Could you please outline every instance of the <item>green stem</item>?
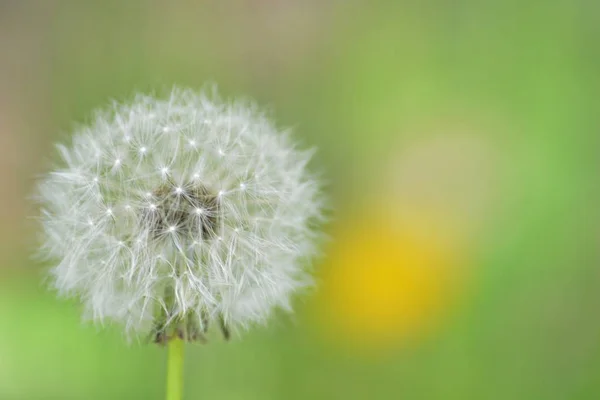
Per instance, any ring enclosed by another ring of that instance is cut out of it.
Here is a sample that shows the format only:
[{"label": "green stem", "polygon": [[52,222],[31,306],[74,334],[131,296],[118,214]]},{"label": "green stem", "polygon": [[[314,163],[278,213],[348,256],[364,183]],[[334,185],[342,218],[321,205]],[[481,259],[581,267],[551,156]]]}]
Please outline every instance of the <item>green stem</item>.
[{"label": "green stem", "polygon": [[168,341],[167,379],[167,385],[166,400],[182,400],[183,375],[184,341],[177,337],[175,337]]}]

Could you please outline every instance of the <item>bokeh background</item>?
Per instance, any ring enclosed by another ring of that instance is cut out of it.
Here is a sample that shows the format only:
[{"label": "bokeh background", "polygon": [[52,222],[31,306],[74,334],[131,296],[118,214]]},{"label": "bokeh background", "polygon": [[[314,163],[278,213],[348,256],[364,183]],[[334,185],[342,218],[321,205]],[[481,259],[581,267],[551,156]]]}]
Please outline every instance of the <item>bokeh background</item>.
[{"label": "bokeh background", "polygon": [[215,334],[209,345],[187,346],[185,397],[196,399],[600,399],[599,181],[600,121],[600,3],[582,0],[480,1],[316,1],[266,0],[230,1],[3,1],[0,9],[0,399],[163,399],[166,350],[140,342],[128,346],[118,328],[82,324],[78,302],[56,298],[43,279],[48,267],[31,259],[36,244],[35,208],[29,200],[37,178],[56,157],[53,142],[68,139],[70,130],[112,99],[126,99],[138,91],[164,93],[174,84],[199,88],[207,81],[217,82],[224,96],[250,95],[272,110],[281,126],[292,126],[303,144],[320,148],[312,167],[325,173],[333,211],[327,228],[330,238],[316,267],[320,289],[298,299],[295,316],[278,315],[269,327],[256,329],[226,344]]}]

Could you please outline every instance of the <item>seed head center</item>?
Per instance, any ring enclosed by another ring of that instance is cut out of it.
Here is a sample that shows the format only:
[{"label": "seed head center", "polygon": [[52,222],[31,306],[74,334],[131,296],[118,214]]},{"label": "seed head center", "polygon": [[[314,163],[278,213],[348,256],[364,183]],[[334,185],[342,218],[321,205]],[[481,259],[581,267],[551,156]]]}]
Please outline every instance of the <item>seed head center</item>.
[{"label": "seed head center", "polygon": [[180,186],[163,185],[152,192],[150,197],[152,201],[142,220],[150,229],[155,238],[160,238],[168,234],[177,234],[189,238],[193,241],[210,239],[217,235],[219,216],[219,201],[218,196],[214,195],[203,185],[194,183]]}]

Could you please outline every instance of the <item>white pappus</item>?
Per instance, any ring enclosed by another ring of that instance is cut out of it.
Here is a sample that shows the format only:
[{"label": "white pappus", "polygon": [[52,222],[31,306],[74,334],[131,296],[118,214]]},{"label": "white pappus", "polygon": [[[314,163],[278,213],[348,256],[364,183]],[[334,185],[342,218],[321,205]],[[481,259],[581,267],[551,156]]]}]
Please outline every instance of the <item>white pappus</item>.
[{"label": "white pappus", "polygon": [[323,199],[320,182],[306,169],[313,151],[297,149],[288,133],[279,131],[263,112],[248,100],[222,101],[214,88],[198,92],[176,88],[164,99],[139,94],[129,103],[114,103],[110,108],[96,113],[90,125],[77,130],[68,146],[58,145],[62,163],[41,180],[38,189],[42,226],[42,255],[53,261],[52,282],[61,293],[81,298],[88,317],[98,322],[118,322],[124,325],[128,334],[149,335],[158,343],[175,335],[188,340],[199,340],[214,321],[228,337],[229,329],[264,322],[275,308],[289,310],[291,293],[313,284],[307,268],[316,252],[320,234],[317,228],[322,218]]}]

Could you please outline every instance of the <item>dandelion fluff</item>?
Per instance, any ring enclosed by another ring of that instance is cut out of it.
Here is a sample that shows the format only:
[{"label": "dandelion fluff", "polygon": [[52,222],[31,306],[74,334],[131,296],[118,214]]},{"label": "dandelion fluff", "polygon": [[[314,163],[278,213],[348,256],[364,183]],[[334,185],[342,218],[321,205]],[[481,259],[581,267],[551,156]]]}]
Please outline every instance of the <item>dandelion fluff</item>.
[{"label": "dandelion fluff", "polygon": [[319,183],[306,169],[313,151],[299,150],[286,132],[280,132],[254,104],[248,101],[222,102],[214,90],[201,92],[176,89],[164,100],[140,94],[127,104],[114,104],[107,110],[98,112],[90,125],[77,130],[68,146],[58,145],[62,166],[47,175],[39,185],[43,232],[43,254],[55,262],[52,272],[53,282],[60,292],[81,298],[88,317],[98,322],[120,322],[129,334],[153,336],[157,342],[174,335],[189,340],[200,339],[210,324],[216,323],[228,337],[229,329],[264,322],[275,308],[290,310],[290,294],[313,283],[305,268],[315,252],[319,234],[313,227],[321,218],[322,200]]}]

